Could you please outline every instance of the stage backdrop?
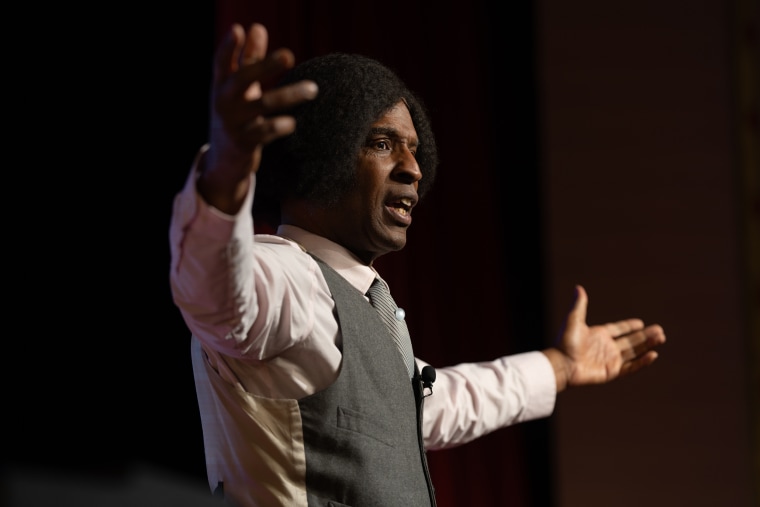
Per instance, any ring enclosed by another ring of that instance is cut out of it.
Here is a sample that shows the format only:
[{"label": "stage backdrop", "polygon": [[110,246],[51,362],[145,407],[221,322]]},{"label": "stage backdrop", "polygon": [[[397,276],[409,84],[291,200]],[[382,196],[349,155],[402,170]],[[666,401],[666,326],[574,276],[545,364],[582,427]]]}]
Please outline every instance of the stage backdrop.
[{"label": "stage backdrop", "polygon": [[[441,153],[440,178],[430,197],[417,209],[407,248],[377,263],[407,313],[417,355],[440,366],[550,346],[571,301],[573,284],[582,283],[589,291],[591,324],[635,316],[664,325],[669,339],[656,366],[610,385],[562,392],[552,417],[506,429],[463,447],[429,454],[440,507],[471,505],[523,507],[754,506],[759,502],[758,352],[760,348],[760,171],[758,167],[758,13],[756,0],[690,0],[485,2],[312,0],[206,1],[179,6],[119,4],[98,7],[45,6],[33,19],[56,19],[54,8],[62,12],[54,31],[28,23],[17,46],[45,45],[28,63],[44,72],[44,80],[17,73],[24,88],[45,82],[46,90],[18,103],[27,122],[11,123],[16,133],[33,140],[35,149],[8,148],[22,155],[8,170],[36,178],[30,186],[7,185],[25,207],[12,206],[8,224],[19,222],[44,245],[37,247],[10,233],[7,249],[36,260],[28,270],[6,263],[24,290],[12,290],[4,352],[7,368],[2,488],[16,505],[144,505],[163,497],[208,503],[200,422],[191,369],[188,333],[170,296],[168,230],[172,202],[206,136],[212,50],[231,23],[263,22],[270,30],[272,47],[291,46],[299,60],[332,51],[361,52],[393,67],[428,104]],[[53,191],[50,202],[36,195],[41,186]],[[65,104],[66,114],[49,114],[48,107]],[[49,145],[50,139],[66,140],[58,150]]]},{"label": "stage backdrop", "polygon": [[670,339],[656,368],[607,386],[563,393],[552,418],[506,429],[458,449],[429,453],[440,506],[517,505],[532,506],[749,505],[752,497],[752,407],[757,395],[752,375],[750,328],[758,303],[744,292],[749,252],[743,225],[755,212],[740,207],[751,172],[737,133],[753,127],[739,116],[758,112],[738,105],[737,55],[750,48],[739,35],[754,28],[751,11],[717,0],[667,3],[650,0],[623,7],[596,0],[567,3],[547,0],[509,5],[505,12],[484,2],[448,3],[390,1],[381,5],[344,1],[220,2],[214,12],[214,45],[233,22],[263,22],[270,30],[270,48],[289,46],[300,60],[333,51],[357,52],[379,59],[394,69],[428,104],[441,151],[440,178],[430,197],[416,211],[407,249],[377,262],[407,312],[416,353],[437,365],[489,359],[500,355],[549,346],[570,304],[574,283],[585,284],[590,296],[589,322],[596,323],[634,316],[664,325]]},{"label": "stage backdrop", "polygon": [[[438,366],[548,347],[571,303],[574,283],[585,284],[590,296],[589,319],[593,324],[632,316],[664,325],[669,339],[656,366],[630,379],[561,394],[553,417],[502,430],[463,447],[429,454],[440,507],[480,505],[533,507],[750,506],[759,474],[750,449],[757,446],[756,388],[757,320],[757,114],[756,67],[756,13],[742,0],[647,0],[625,5],[597,0],[516,2],[498,8],[486,1],[460,2],[249,1],[188,4],[161,26],[147,10],[139,16],[161,27],[146,35],[137,22],[125,40],[157,39],[117,68],[145,83],[151,97],[131,110],[141,125],[118,151],[135,159],[119,176],[130,184],[135,168],[156,173],[155,186],[140,186],[128,202],[159,196],[156,206],[147,202],[149,224],[131,223],[119,230],[120,248],[129,258],[103,274],[140,273],[124,283],[125,305],[104,304],[103,317],[126,319],[125,329],[89,329],[102,352],[102,333],[107,332],[109,360],[64,362],[51,358],[66,375],[72,371],[83,378],[52,411],[53,397],[40,407],[39,429],[12,454],[19,459],[57,464],[68,470],[76,460],[89,472],[147,464],[190,478],[199,491],[205,489],[202,439],[190,365],[188,335],[168,291],[168,221],[172,203],[206,134],[212,50],[231,23],[263,22],[270,30],[272,48],[290,46],[299,60],[332,51],[358,52],[377,58],[396,70],[428,104],[441,153],[440,177],[430,196],[416,211],[407,249],[379,260],[378,266],[407,312],[416,353]],[[92,391],[92,379],[109,388],[107,397]],[[89,300],[114,291],[88,293]]]}]

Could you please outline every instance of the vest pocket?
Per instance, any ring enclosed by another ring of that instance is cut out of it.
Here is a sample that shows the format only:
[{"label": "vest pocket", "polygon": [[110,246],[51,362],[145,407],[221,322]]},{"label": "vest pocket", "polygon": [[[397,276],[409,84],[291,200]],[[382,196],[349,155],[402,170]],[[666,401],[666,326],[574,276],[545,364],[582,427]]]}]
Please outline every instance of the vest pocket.
[{"label": "vest pocket", "polygon": [[337,406],[337,424],[338,428],[350,431],[364,435],[390,447],[396,446],[391,430],[378,423],[376,419],[372,419],[366,414],[344,407]]}]

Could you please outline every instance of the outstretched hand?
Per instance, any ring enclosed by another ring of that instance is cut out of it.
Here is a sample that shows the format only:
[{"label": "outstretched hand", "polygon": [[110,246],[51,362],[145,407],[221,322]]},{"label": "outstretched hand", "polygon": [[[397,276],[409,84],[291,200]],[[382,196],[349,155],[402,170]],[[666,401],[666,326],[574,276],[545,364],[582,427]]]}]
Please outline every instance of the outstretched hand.
[{"label": "outstretched hand", "polygon": [[586,322],[588,298],[583,286],[576,286],[576,299],[573,307],[568,315],[556,346],[544,351],[554,367],[558,392],[570,386],[575,386],[604,383],[634,372],[653,363],[658,355],[656,348],[665,343],[665,335],[661,326],[656,324],[645,326],[641,319],[628,319],[601,325],[588,326]]},{"label": "outstretched hand", "polygon": [[209,149],[201,160],[201,176],[198,182],[198,190],[208,203],[229,214],[237,213],[247,192],[250,173],[258,171],[262,147],[269,142],[292,133],[295,129],[294,117],[276,113],[317,96],[317,85],[311,81],[303,81],[265,91],[263,83],[274,79],[295,64],[294,54],[288,49],[278,49],[267,56],[268,32],[263,25],[254,23],[246,33],[240,25],[234,24],[215,53],[211,97]]}]

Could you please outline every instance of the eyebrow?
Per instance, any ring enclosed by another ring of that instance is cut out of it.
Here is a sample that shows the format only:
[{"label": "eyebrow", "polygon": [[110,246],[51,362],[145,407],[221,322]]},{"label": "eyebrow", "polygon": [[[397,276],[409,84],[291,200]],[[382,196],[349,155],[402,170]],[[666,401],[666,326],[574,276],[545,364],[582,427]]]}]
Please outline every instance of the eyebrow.
[{"label": "eyebrow", "polygon": [[[378,135],[382,135],[398,140],[402,139],[402,137],[399,133],[397,129],[390,127],[381,126],[377,126],[370,129],[370,130],[367,136],[367,140],[373,137]],[[419,141],[420,140],[416,139],[408,144],[413,147],[419,147]]]}]

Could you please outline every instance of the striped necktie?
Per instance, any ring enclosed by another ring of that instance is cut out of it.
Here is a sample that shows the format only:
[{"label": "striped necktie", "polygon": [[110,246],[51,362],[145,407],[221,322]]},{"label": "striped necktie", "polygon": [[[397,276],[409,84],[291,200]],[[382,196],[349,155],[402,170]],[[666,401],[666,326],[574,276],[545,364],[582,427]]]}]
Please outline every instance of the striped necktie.
[{"label": "striped necktie", "polygon": [[404,319],[405,315],[404,310],[398,307],[392,297],[385,283],[379,278],[375,278],[367,293],[371,303],[376,309],[392,335],[406,365],[410,378],[412,378],[414,373],[414,357],[410,337],[407,326]]}]

